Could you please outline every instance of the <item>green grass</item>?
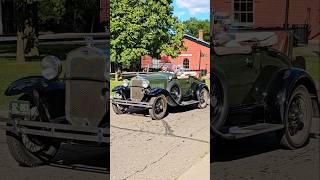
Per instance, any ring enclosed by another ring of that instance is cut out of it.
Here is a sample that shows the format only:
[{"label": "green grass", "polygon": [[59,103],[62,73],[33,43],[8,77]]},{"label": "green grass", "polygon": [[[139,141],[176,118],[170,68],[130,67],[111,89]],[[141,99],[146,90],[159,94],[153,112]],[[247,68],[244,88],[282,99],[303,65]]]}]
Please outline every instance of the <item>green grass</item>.
[{"label": "green grass", "polygon": [[316,83],[320,83],[320,59],[319,55],[316,54],[312,52],[307,48],[303,47],[296,47],[298,48],[294,48],[294,56],[303,56],[306,60],[306,71],[310,73],[310,74],[313,78]]},{"label": "green grass", "polygon": [[110,93],[112,96],[113,92],[111,92],[111,90],[115,87],[123,84],[123,81],[116,81],[113,79],[110,80]]},{"label": "green grass", "polygon": [[39,62],[30,62],[18,64],[17,63],[7,62],[6,63],[2,62],[0,64],[0,109],[4,109],[7,105],[10,100],[14,99],[14,97],[8,97],[3,95],[6,89],[11,83],[20,78],[31,75],[38,75],[41,73],[40,66]]}]

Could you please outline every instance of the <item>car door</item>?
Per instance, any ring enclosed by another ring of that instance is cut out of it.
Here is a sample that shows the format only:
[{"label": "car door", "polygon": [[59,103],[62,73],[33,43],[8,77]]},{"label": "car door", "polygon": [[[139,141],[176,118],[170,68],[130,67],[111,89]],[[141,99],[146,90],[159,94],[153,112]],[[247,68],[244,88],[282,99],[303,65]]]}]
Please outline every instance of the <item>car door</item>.
[{"label": "car door", "polygon": [[249,93],[252,89],[258,75],[260,66],[260,55],[255,53],[249,54],[231,54],[219,56],[214,56],[213,65],[216,66],[224,72],[225,76],[226,82],[229,88],[229,106],[235,106],[244,105],[254,103],[248,97]]}]

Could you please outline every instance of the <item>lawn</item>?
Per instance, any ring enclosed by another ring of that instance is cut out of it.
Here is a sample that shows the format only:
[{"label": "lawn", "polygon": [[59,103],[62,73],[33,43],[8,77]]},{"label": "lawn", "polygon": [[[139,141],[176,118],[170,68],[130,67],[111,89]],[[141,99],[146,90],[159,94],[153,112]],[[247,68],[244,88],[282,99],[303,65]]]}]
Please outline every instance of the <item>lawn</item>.
[{"label": "lawn", "polygon": [[312,52],[307,48],[303,47],[296,47],[298,48],[294,48],[294,56],[303,56],[306,60],[306,69],[310,74],[313,78],[315,82],[320,83],[320,59],[319,55],[316,54]]},{"label": "lawn", "polygon": [[38,62],[31,62],[23,63],[19,64],[11,62],[1,62],[0,65],[0,109],[4,109],[7,105],[10,100],[14,99],[14,97],[8,97],[3,95],[6,89],[11,83],[20,78],[23,77],[31,75],[38,75],[41,73],[39,60]]}]

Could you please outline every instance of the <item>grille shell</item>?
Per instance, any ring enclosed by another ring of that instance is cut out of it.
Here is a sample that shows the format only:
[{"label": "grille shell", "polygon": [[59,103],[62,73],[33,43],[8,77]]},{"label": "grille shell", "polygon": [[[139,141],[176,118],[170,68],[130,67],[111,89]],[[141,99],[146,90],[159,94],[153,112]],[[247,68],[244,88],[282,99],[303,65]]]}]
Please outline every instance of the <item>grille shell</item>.
[{"label": "grille shell", "polygon": [[137,79],[132,79],[130,83],[130,97],[132,101],[140,101],[142,100],[144,96],[142,84],[143,80]]},{"label": "grille shell", "polygon": [[[104,116],[109,110],[108,98],[109,90],[108,74],[109,66],[109,61],[100,49],[88,47],[82,47],[69,53],[67,58],[66,81],[66,113],[67,119],[71,124],[85,126],[90,126],[97,127],[100,123]],[[106,88],[106,94],[103,94]]]}]

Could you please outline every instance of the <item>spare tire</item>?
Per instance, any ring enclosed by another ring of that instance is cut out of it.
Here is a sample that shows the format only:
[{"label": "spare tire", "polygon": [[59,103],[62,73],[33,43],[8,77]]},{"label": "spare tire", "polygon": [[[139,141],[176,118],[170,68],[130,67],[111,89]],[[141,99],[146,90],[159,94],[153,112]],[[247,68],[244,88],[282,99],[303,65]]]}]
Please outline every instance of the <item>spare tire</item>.
[{"label": "spare tire", "polygon": [[212,79],[211,83],[210,100],[211,101],[210,106],[211,116],[210,120],[211,128],[213,128],[216,130],[220,130],[223,125],[224,125],[228,115],[229,106],[228,103],[228,89],[226,84],[225,79],[223,76],[219,76],[219,77],[215,74],[214,73]]},{"label": "spare tire", "polygon": [[[176,82],[172,81],[168,83],[167,90],[172,98],[168,97],[168,102],[170,106],[174,106],[177,104],[175,103],[180,103],[182,98],[182,91],[180,87]],[[172,99],[174,100],[175,102],[172,101]]]}]

